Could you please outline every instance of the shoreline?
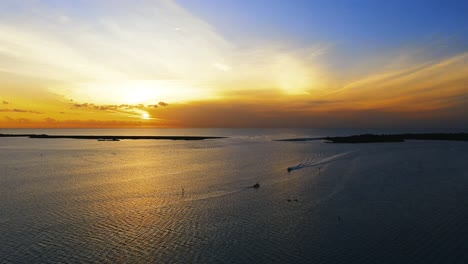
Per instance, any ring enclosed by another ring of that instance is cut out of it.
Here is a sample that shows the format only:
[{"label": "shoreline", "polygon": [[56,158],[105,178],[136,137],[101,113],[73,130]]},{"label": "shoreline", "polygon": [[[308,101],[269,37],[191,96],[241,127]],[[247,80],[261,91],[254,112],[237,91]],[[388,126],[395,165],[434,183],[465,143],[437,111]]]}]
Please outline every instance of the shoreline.
[{"label": "shoreline", "polygon": [[23,137],[41,139],[88,139],[108,141],[115,141],[127,139],[132,140],[195,140],[216,139],[221,139],[227,137],[202,136],[120,136],[104,135],[100,136],[96,135],[58,135],[36,134],[0,134],[0,137]]},{"label": "shoreline", "polygon": [[[325,140],[326,143],[389,143],[404,142],[407,140],[431,140],[454,141],[468,141],[468,133],[408,133],[404,134],[364,134],[347,136],[333,137],[306,137],[300,138],[276,139],[271,141],[290,142],[297,142],[312,141]],[[0,134],[0,138],[7,137],[20,137],[40,139],[89,139],[103,141],[136,140],[195,140],[218,139],[223,139],[229,137],[213,136],[136,136],[114,135],[59,135],[37,134]]]},{"label": "shoreline", "polygon": [[407,140],[431,140],[454,141],[468,141],[468,133],[420,133],[416,134],[409,133],[405,134],[383,134],[379,135],[375,134],[366,134],[337,137],[308,138],[297,138],[285,139],[273,140],[276,141],[288,141],[292,142],[297,141],[306,141],[325,140],[329,143],[389,143],[404,142]]}]

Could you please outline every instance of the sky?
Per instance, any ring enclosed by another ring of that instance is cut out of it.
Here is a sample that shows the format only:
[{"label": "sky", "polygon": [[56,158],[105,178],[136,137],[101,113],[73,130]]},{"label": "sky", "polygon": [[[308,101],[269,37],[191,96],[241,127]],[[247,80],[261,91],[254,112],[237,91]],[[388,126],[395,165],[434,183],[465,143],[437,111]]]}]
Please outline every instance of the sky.
[{"label": "sky", "polygon": [[0,4],[0,128],[40,128],[197,127],[299,127],[322,128],[433,128],[468,129],[468,1],[414,1],[300,0],[291,1],[271,0],[84,0],[70,1],[48,0],[2,0]]}]

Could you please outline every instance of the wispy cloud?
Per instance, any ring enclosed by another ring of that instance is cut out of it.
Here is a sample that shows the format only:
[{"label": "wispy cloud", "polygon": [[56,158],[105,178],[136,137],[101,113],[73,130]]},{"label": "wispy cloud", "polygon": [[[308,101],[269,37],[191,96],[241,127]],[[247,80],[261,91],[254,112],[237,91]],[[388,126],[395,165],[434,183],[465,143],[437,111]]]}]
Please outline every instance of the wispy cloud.
[{"label": "wispy cloud", "polygon": [[[358,109],[385,109],[400,112],[400,111],[421,110],[436,110],[463,104],[468,93],[468,88],[465,83],[468,83],[468,53],[463,53],[455,56],[435,61],[428,62],[410,67],[388,72],[382,72],[351,82],[336,90],[326,95],[327,98],[333,98],[337,100],[345,100],[349,108]],[[458,97],[460,100],[453,100]]]},{"label": "wispy cloud", "polygon": [[130,92],[143,95],[135,100],[159,98],[170,101],[182,101],[215,97],[227,89],[248,89],[255,87],[262,89],[276,87],[287,93],[302,93],[317,84],[317,69],[311,67],[315,58],[327,52],[329,45],[323,44],[312,44],[308,47],[299,49],[288,49],[280,45],[264,45],[241,48],[223,38],[213,27],[182,8],[172,1],[159,0],[159,1],[140,2],[136,5],[128,1],[107,1],[85,2],[85,8],[96,11],[89,14],[85,14],[42,4],[33,8],[34,12],[28,13],[24,7],[23,14],[15,16],[9,15],[0,20],[0,70],[14,74],[39,77],[43,79],[57,80],[61,83],[48,86],[52,91],[85,101],[122,103]]},{"label": "wispy cloud", "polygon": [[[161,125],[160,119],[174,126],[300,126],[305,124],[331,126],[380,123],[382,119],[411,123],[414,119],[427,120],[431,118],[465,120],[460,113],[467,112],[468,55],[466,51],[456,54],[435,56],[432,48],[421,47],[411,54],[395,51],[390,56],[376,52],[370,57],[347,56],[353,60],[330,56],[341,46],[323,42],[302,44],[299,48],[286,43],[253,42],[248,46],[239,46],[225,38],[216,28],[179,6],[176,1],[161,0],[132,2],[128,1],[80,1],[79,8],[71,1],[19,1],[7,0],[0,2],[0,77],[3,106],[10,109],[0,109],[0,113],[8,113],[11,123],[29,113],[32,125],[42,122],[56,127],[70,121],[75,126],[100,126]],[[337,60],[340,67],[330,68],[329,60]],[[50,116],[47,121],[36,113]]]}]

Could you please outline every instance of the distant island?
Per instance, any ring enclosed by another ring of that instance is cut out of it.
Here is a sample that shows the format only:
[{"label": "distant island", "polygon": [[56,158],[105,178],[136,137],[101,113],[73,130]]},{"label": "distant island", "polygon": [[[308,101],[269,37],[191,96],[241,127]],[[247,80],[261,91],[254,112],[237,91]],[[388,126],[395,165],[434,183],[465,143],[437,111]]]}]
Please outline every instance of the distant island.
[{"label": "distant island", "polygon": [[[308,141],[325,140],[329,143],[372,143],[395,142],[403,142],[406,140],[433,140],[456,141],[468,141],[468,133],[422,133],[414,134],[409,133],[405,134],[366,134],[338,137],[313,137],[301,138],[279,139],[272,141]],[[58,135],[36,134],[0,134],[0,137],[24,137],[40,139],[92,139],[102,141],[116,141],[128,139],[131,140],[194,140],[217,139],[227,138],[226,137],[208,136],[142,136],[98,135]]]},{"label": "distant island", "polygon": [[468,133],[427,133],[413,134],[407,133],[409,134],[383,134],[379,135],[371,134],[366,134],[338,137],[309,138],[297,138],[274,140],[277,141],[305,141],[322,140],[326,140],[330,143],[372,143],[395,142],[403,142],[406,140],[434,140],[457,141],[468,141]]},{"label": "distant island", "polygon": [[35,134],[0,134],[0,137],[23,137],[43,139],[91,139],[103,141],[117,141],[126,139],[135,140],[197,140],[214,139],[219,139],[227,137],[221,137],[199,136],[111,136],[89,135],[57,135]]}]

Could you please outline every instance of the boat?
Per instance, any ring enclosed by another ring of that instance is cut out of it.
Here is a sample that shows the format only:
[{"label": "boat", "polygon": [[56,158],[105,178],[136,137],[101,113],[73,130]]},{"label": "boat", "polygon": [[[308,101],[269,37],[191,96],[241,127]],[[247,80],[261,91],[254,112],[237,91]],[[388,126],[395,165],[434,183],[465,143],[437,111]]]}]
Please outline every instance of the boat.
[{"label": "boat", "polygon": [[259,183],[258,182],[252,186],[252,188],[257,189],[260,187]]}]

